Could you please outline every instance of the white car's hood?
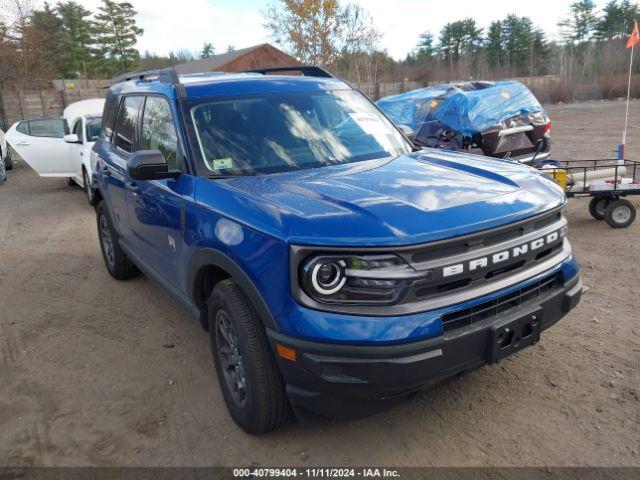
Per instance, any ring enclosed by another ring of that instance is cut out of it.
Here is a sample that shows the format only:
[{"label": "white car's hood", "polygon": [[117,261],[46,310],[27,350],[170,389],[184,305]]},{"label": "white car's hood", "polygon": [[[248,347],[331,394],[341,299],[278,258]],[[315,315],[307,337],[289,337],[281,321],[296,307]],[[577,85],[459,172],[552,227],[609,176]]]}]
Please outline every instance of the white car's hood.
[{"label": "white car's hood", "polygon": [[66,119],[69,126],[79,117],[85,115],[101,115],[103,111],[105,100],[98,98],[93,99],[88,99],[73,103],[66,108],[63,113],[63,117]]}]

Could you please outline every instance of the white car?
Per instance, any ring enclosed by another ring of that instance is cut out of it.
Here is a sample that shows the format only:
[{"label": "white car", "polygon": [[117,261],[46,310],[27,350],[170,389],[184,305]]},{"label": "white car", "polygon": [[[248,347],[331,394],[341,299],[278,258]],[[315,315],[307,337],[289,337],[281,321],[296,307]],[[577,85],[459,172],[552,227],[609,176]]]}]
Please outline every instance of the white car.
[{"label": "white car", "polygon": [[93,175],[91,161],[91,150],[95,141],[100,134],[102,112],[104,105],[104,99],[90,99],[71,104],[65,109],[61,118],[44,118],[24,120],[13,124],[6,134],[7,141],[26,163],[42,177],[67,177],[70,184],[75,183],[83,187],[91,205],[94,201]]}]

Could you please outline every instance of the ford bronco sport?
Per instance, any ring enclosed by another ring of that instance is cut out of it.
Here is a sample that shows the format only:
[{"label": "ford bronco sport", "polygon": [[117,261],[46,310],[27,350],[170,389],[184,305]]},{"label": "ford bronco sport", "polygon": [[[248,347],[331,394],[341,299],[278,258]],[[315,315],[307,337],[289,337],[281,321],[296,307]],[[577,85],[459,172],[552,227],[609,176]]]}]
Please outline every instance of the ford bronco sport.
[{"label": "ford bronco sport", "polygon": [[[98,189],[97,226],[106,268],[115,279],[128,279],[141,271],[162,285],[198,319],[209,333],[217,377],[232,418],[248,433],[264,433],[284,423],[290,407],[300,420],[365,416],[394,404],[414,392],[483,365],[497,362],[539,340],[541,332],[555,323],[579,302],[582,286],[577,265],[566,237],[565,194],[552,180],[530,168],[511,162],[434,149],[418,149],[360,92],[315,66],[229,74],[211,73],[180,77],[172,70],[139,73],[118,79],[109,91],[103,113],[102,132],[92,152]],[[285,75],[285,70],[297,70],[298,75]]]}]

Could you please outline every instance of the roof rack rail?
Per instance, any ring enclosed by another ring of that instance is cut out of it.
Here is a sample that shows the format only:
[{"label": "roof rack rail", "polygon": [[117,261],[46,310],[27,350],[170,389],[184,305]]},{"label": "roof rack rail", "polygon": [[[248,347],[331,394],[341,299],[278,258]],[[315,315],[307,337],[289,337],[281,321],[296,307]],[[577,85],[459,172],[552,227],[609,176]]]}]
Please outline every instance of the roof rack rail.
[{"label": "roof rack rail", "polygon": [[172,68],[165,68],[163,69],[159,69],[128,73],[118,76],[113,80],[113,84],[134,80],[143,80],[147,78],[156,77],[162,82],[176,85],[180,83],[178,73]]},{"label": "roof rack rail", "polygon": [[301,73],[304,76],[328,78],[335,78],[332,74],[323,68],[318,66],[308,66],[291,66],[271,67],[259,69],[253,69],[240,72],[241,73],[257,73],[265,75],[268,73],[283,72],[292,72],[296,71]]}]

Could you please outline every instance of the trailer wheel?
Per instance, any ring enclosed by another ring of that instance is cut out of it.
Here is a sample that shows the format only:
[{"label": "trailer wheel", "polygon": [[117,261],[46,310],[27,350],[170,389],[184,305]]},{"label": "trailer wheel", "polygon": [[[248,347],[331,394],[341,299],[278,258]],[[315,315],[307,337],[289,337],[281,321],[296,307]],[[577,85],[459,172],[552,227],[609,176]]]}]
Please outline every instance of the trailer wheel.
[{"label": "trailer wheel", "polygon": [[636,208],[628,201],[623,199],[619,199],[610,202],[607,206],[605,212],[605,219],[610,226],[614,228],[625,228],[632,224],[636,216]]},{"label": "trailer wheel", "polygon": [[589,212],[594,219],[599,220],[604,220],[606,208],[611,200],[606,197],[595,197],[590,200],[589,206]]}]

